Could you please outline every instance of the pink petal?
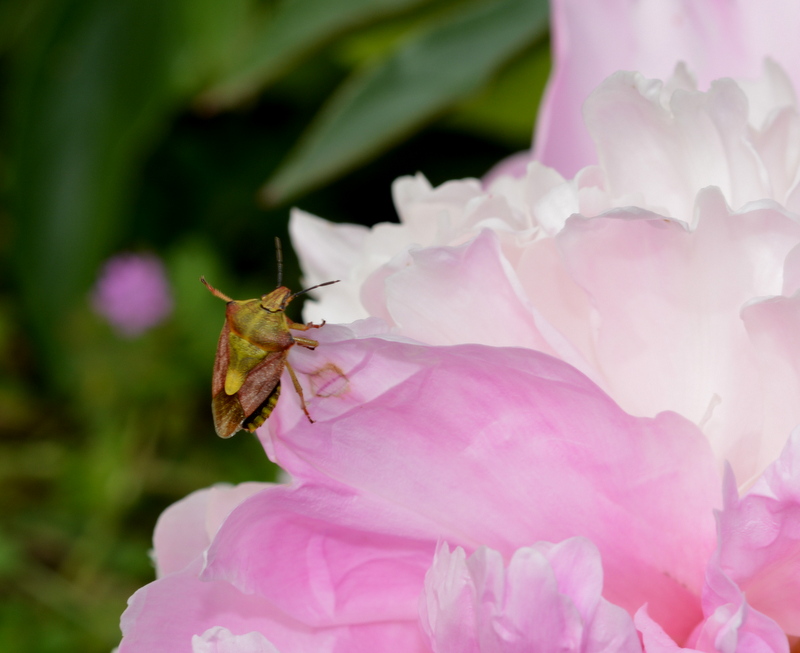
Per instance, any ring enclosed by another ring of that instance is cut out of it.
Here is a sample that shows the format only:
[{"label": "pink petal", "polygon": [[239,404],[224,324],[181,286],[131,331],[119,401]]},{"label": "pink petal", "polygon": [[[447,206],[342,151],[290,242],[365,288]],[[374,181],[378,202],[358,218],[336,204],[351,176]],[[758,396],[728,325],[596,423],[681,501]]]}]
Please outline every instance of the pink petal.
[{"label": "pink petal", "polygon": [[492,333],[491,341],[500,346],[520,346],[552,353],[551,348],[540,333],[530,308],[526,304],[515,275],[501,254],[497,238],[491,231],[484,230],[474,240],[460,247],[429,248],[411,253],[412,262],[385,280],[387,308],[400,334],[430,344],[450,344],[486,340],[486,334]]},{"label": "pink petal", "polygon": [[159,517],[154,532],[154,554],[157,570],[157,576],[161,577],[181,570],[191,563],[207,549],[222,522],[236,506],[250,496],[270,486],[262,483],[246,483],[233,487],[221,485],[194,492],[166,509]]},{"label": "pink petal", "polygon": [[703,610],[706,618],[697,634],[696,648],[707,653],[790,653],[786,635],[774,621],[750,607],[743,592],[719,567],[715,556],[710,563],[706,578],[706,586],[703,592]]},{"label": "pink petal", "polygon": [[496,178],[503,176],[509,176],[517,178],[522,178],[525,176],[528,164],[533,161],[533,153],[528,149],[507,157],[496,164],[482,177],[484,187],[488,188]]},{"label": "pink petal", "polygon": [[352,265],[352,259],[359,251],[369,232],[368,228],[361,225],[332,223],[296,208],[292,209],[289,226],[293,246],[296,250],[297,256],[302,259],[306,283],[310,286],[347,275]]},{"label": "pink petal", "polygon": [[297,403],[283,400],[260,434],[272,456],[296,478],[343,482],[359,493],[380,498],[387,504],[433,520],[450,541],[472,549],[484,544],[509,555],[523,542],[586,536],[601,550],[606,573],[606,598],[632,612],[649,600],[654,615],[671,634],[687,634],[700,617],[698,598],[704,565],[715,544],[711,512],[720,491],[707,441],[696,428],[675,414],[662,414],[653,420],[629,417],[582,375],[562,362],[531,350],[471,345],[435,348],[368,339],[325,344],[294,359],[299,371],[313,376],[320,369],[338,369],[343,381],[339,391],[318,396],[308,393],[314,425],[304,419]]},{"label": "pink petal", "polygon": [[750,607],[745,599],[744,594],[719,567],[716,559],[712,559],[707,574],[703,597],[703,606],[706,617],[689,639],[693,647],[682,647],[675,643],[647,613],[647,607],[643,606],[635,615],[635,623],[642,637],[645,653],[676,653],[684,651],[694,653],[790,653],[786,636],[775,622]]},{"label": "pink petal", "polygon": [[207,634],[211,628],[221,627],[240,637],[257,631],[281,652],[302,653],[395,653],[399,650],[411,653],[426,653],[416,621],[351,624],[326,629],[313,629],[290,618],[271,603],[260,596],[243,594],[225,581],[199,581],[200,563],[199,559],[194,566],[151,583],[134,594],[121,620],[123,638],[117,653],[195,653],[192,642]]},{"label": "pink petal", "polygon": [[166,576],[138,590],[129,600],[128,609],[122,614],[121,625],[123,637],[118,653],[179,653],[192,651],[192,638],[216,626],[224,627],[234,633],[241,634],[256,631],[269,634],[269,638],[276,646],[292,646],[294,650],[303,650],[302,643],[313,641],[310,629],[294,623],[281,614],[279,610],[261,597],[242,594],[231,585],[222,581],[202,582],[197,578],[203,560],[197,559],[194,564],[180,572]]},{"label": "pink petal", "polygon": [[304,305],[304,317],[306,321],[320,322],[325,319],[330,322],[348,322],[368,317],[359,298],[359,283],[354,281],[353,263],[360,257],[364,244],[370,234],[369,229],[360,225],[344,224],[334,224],[298,209],[292,209],[289,226],[293,246],[302,264],[305,288],[337,279],[341,282],[316,292],[312,291],[311,297]]},{"label": "pink petal", "polygon": [[[590,376],[598,385],[603,385],[602,375],[596,372],[602,370],[596,356],[594,324],[596,311],[592,305],[590,296],[573,277],[555,238],[543,238],[525,247],[516,269],[517,273],[530,303],[543,315],[544,320],[558,330],[589,364],[595,373]],[[587,373],[582,366],[572,364]]]},{"label": "pink petal", "polygon": [[[398,644],[410,651],[419,650],[420,642],[416,619],[416,604],[423,576],[434,550],[435,540],[418,543],[424,527],[413,533],[406,518],[401,526],[407,536],[394,538],[347,528],[341,513],[336,526],[324,521],[319,529],[310,528],[303,542],[303,516],[306,526],[313,526],[313,520],[299,508],[310,502],[320,516],[337,518],[336,507],[343,513],[348,499],[333,491],[304,488],[293,491],[284,486],[251,483],[233,488],[220,487],[196,493],[168,509],[159,522],[156,539],[161,579],[141,589],[131,599],[122,620],[124,638],[119,653],[194,651],[250,650],[260,653],[268,641],[280,650],[307,653],[322,651],[393,652]],[[340,627],[317,630],[286,615],[299,605],[299,617],[308,616],[317,601],[341,600]],[[227,564],[249,565],[255,583],[272,583],[263,594],[274,601],[267,601],[249,586],[244,594],[226,579],[214,577],[227,556]],[[386,610],[371,623],[368,612],[348,601],[348,591],[356,593],[356,600],[370,601],[365,579],[381,592],[376,593],[391,610],[406,610],[407,619],[388,619]],[[378,556],[366,560],[367,542],[385,544],[386,564],[381,565]],[[361,510],[353,519],[359,523],[380,524],[373,511]],[[414,566],[414,549],[409,555],[407,542],[415,542],[423,549],[416,564],[416,575],[405,576]],[[217,533],[206,570],[201,573],[204,549]],[[195,559],[185,566],[173,547],[186,546],[185,556],[196,553]],[[310,584],[298,582],[305,568],[310,572]],[[343,580],[334,588],[327,584],[337,573]],[[387,571],[399,576],[399,583],[391,584]],[[224,523],[231,508],[249,496]],[[409,588],[404,602],[401,588],[404,582]],[[266,570],[262,578],[258,573],[259,565]],[[357,507],[366,503],[363,499],[353,503]],[[342,618],[348,611],[353,620]],[[235,549],[225,550],[231,541]],[[323,572],[330,562],[330,574]],[[181,570],[172,574],[170,566]],[[385,509],[379,515],[386,521]],[[268,532],[271,525],[279,532]],[[275,539],[280,545],[269,545]]]},{"label": "pink petal", "polygon": [[770,189],[760,161],[749,142],[748,99],[732,79],[724,79],[713,82],[708,92],[682,90],[671,93],[668,107],[662,106],[662,82],[645,79],[640,73],[618,72],[603,82],[588,98],[584,106],[586,125],[597,148],[598,157],[606,175],[608,190],[615,197],[638,197],[637,205],[648,207],[664,215],[691,222],[696,194],[704,187],[717,186],[735,209],[747,202],[770,196]]},{"label": "pink petal", "polygon": [[477,180],[471,179],[448,181],[437,187],[432,187],[422,174],[411,177],[401,177],[392,184],[392,195],[397,212],[401,222],[408,232],[410,242],[422,245],[439,244],[443,242],[439,235],[443,228],[463,233],[463,225],[468,219],[472,201],[481,199],[484,194],[483,185]]},{"label": "pink petal", "polygon": [[778,623],[785,632],[791,635],[800,635],[800,429],[796,429],[778,460],[768,467],[753,487],[741,499],[737,496],[734,480],[730,475],[726,480],[725,507],[719,516],[720,542],[720,567],[746,593],[748,603]]},{"label": "pink petal", "polygon": [[227,581],[244,593],[262,595],[294,618],[311,626],[323,627],[353,623],[412,621],[416,618],[416,606],[424,575],[433,555],[437,533],[435,526],[423,518],[343,488],[305,486],[291,488],[276,487],[253,497],[233,512],[222,527],[207,555],[207,564],[201,579]]},{"label": "pink petal", "polygon": [[556,240],[571,286],[564,286],[574,295],[578,285],[586,297],[574,313],[545,312],[545,317],[566,335],[578,331],[580,326],[563,321],[577,319],[589,331],[588,341],[605,388],[627,412],[647,416],[671,409],[702,425],[720,461],[728,459],[741,480],[750,478],[768,463],[757,451],[763,442],[784,442],[787,432],[763,433],[766,398],[761,378],[765,371],[739,312],[754,297],[781,293],[784,259],[800,240],[800,226],[770,204],[732,215],[717,191],[708,188],[698,199],[696,229],[692,232],[683,224],[642,211],[618,210],[593,219],[571,219]]},{"label": "pink petal", "polygon": [[689,0],[645,0],[634,3],[627,0],[607,0],[589,3],[578,0],[557,0],[552,3],[554,70],[548,85],[534,140],[536,158],[569,177],[586,165],[596,162],[592,142],[583,124],[580,108],[588,95],[605,78],[618,70],[639,70],[647,77],[667,79],[678,61],[684,61],[698,80],[700,88],[721,77],[754,77],[759,74],[763,59],[769,55],[787,70],[796,87],[800,87],[800,44],[797,40],[795,26],[800,23],[800,7],[791,0],[780,0],[771,4],[768,12],[758,0],[699,3]]},{"label": "pink petal", "polygon": [[634,619],[635,625],[641,636],[642,640],[643,648],[646,653],[677,653],[681,651],[695,652],[696,649],[681,647],[668,635],[664,631],[662,627],[649,616],[646,604],[636,612]]},{"label": "pink petal", "polygon": [[[786,436],[800,421],[800,402],[796,401],[800,394],[800,341],[797,336],[800,331],[800,296],[796,295],[792,297],[774,297],[749,304],[742,309],[741,318],[759,358],[760,373],[759,380],[763,388],[764,404],[764,414],[759,447],[751,453],[758,462],[757,472],[761,470],[778,458],[786,442]],[[753,475],[740,479],[747,484],[753,479]]]},{"label": "pink petal", "polygon": [[[790,194],[800,169],[800,150],[797,145],[800,134],[800,122],[794,90],[784,71],[771,61],[766,61],[765,66],[765,73],[758,81],[757,92],[748,93],[750,123],[758,128],[750,131],[749,139],[764,167],[771,186],[770,197],[790,208],[789,201]],[[739,85],[748,91],[748,85],[740,80]],[[765,86],[766,90],[759,89],[758,86]]]},{"label": "pink petal", "polygon": [[466,564],[466,554],[460,546],[451,552],[447,543],[442,543],[437,549],[433,564],[425,576],[424,592],[420,598],[420,614],[421,626],[430,641],[430,648],[438,653],[480,653],[481,649],[478,634],[476,595],[474,581]]},{"label": "pink petal", "polygon": [[581,538],[574,538],[556,545],[542,543],[515,551],[507,567],[499,552],[482,547],[468,559],[460,547],[451,553],[447,544],[442,544],[426,577],[425,592],[421,606],[422,626],[431,641],[431,649],[438,652],[502,651],[508,653],[538,650],[588,651],[642,651],[631,618],[625,611],[601,598],[602,570],[598,552],[590,542]]}]

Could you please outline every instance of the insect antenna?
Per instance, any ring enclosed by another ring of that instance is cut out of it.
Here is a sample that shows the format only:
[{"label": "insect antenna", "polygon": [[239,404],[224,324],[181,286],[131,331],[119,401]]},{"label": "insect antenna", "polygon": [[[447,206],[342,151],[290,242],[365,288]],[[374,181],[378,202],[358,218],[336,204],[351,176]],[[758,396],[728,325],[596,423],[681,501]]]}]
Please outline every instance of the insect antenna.
[{"label": "insect antenna", "polygon": [[315,289],[325,286],[331,285],[340,282],[340,280],[333,280],[335,281],[330,281],[313,286],[297,292],[290,295],[289,299],[293,298],[297,296],[308,292]]},{"label": "insect antenna", "polygon": [[229,297],[214,287],[205,280],[204,276],[200,276],[200,280],[207,288],[212,294],[221,299],[229,303],[234,300]]},{"label": "insect antenna", "polygon": [[297,296],[308,292],[317,288],[334,284],[339,282],[341,280],[336,280],[323,283],[307,288],[292,294],[286,297],[282,303],[282,307],[285,307],[293,298]]},{"label": "insect antenna", "polygon": [[277,266],[278,273],[277,282],[277,288],[281,288],[282,284],[283,258],[282,252],[282,248],[280,238],[276,236],[275,239],[275,243]]}]

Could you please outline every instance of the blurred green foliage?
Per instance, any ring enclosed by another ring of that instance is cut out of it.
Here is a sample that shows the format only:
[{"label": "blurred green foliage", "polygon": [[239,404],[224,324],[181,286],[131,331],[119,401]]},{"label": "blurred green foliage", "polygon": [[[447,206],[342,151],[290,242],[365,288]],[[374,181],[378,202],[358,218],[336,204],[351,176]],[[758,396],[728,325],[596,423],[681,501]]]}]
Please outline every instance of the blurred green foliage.
[{"label": "blurred green foliage", "polygon": [[[226,442],[215,437],[209,413],[209,377],[224,308],[197,283],[201,273],[233,297],[252,297],[272,288],[276,277],[272,239],[277,234],[287,243],[288,200],[326,218],[368,224],[395,219],[388,187],[393,178],[421,170],[435,183],[463,176],[481,176],[497,159],[529,145],[535,113],[549,69],[546,2],[540,0],[53,0],[0,0],[0,544],[0,649],[12,651],[108,651],[119,641],[119,617],[130,594],[154,576],[148,554],[155,519],[166,506],[195,490],[216,483],[274,479],[275,473],[255,438],[244,433]],[[88,295],[103,260],[118,251],[156,252],[166,263],[176,308],[167,322],[134,339],[122,338],[89,308]],[[286,280],[295,289],[301,284],[297,262],[287,250]]]}]

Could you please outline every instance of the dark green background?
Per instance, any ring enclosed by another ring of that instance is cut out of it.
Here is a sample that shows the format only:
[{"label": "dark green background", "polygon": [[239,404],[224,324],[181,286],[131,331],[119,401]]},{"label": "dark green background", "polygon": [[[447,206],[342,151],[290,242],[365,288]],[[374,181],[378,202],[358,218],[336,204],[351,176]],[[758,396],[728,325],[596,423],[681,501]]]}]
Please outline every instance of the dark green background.
[{"label": "dark green background", "polygon": [[[533,121],[549,68],[546,2],[539,0],[170,0],[5,0],[0,3],[0,506],[0,650],[108,652],[119,640],[118,621],[128,595],[154,577],[148,554],[154,522],[164,507],[195,490],[215,483],[273,479],[275,473],[254,437],[245,433],[225,442],[215,436],[209,413],[210,373],[224,307],[197,282],[201,273],[232,297],[253,297],[275,287],[274,235],[284,237],[289,287],[300,288],[299,272],[285,231],[292,204],[332,220],[368,224],[396,220],[389,189],[395,177],[422,171],[435,185],[453,177],[479,176],[501,158],[530,145]],[[169,320],[137,339],[121,339],[91,310],[87,298],[103,260],[121,251],[153,252],[165,261],[177,306]]]}]

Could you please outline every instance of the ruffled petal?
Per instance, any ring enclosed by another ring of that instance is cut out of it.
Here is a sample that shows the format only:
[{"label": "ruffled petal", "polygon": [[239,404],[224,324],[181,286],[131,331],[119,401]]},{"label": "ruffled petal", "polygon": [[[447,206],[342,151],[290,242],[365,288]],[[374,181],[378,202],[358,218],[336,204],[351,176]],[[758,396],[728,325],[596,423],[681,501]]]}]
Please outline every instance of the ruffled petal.
[{"label": "ruffled petal", "polygon": [[639,73],[617,72],[602,83],[589,97],[584,106],[586,125],[597,148],[597,155],[606,175],[608,191],[622,204],[630,204],[633,197],[637,198],[636,205],[691,223],[696,193],[708,186],[717,186],[731,205],[737,209],[749,201],[772,196],[766,171],[749,141],[748,102],[745,94],[732,79],[715,80],[708,92],[666,89],[661,81],[647,79]]},{"label": "ruffled petal", "polygon": [[766,469],[760,478],[744,496],[738,497],[732,475],[727,478],[724,510],[719,514],[720,546],[720,568],[747,594],[747,602],[754,608],[777,622],[786,633],[796,636],[800,635],[800,429],[796,429],[778,459]]},{"label": "ruffled petal", "polygon": [[499,552],[483,547],[467,559],[463,549],[457,548],[451,553],[447,543],[441,544],[425,580],[425,591],[421,603],[421,620],[423,629],[431,641],[431,649],[439,653],[503,652],[508,653],[547,650],[586,652],[611,651],[637,653],[641,648],[631,617],[625,611],[602,598],[602,569],[598,552],[587,539],[574,538],[555,545],[543,543],[516,550],[507,566]]},{"label": "ruffled petal", "polygon": [[728,459],[740,480],[754,477],[770,460],[758,452],[764,445],[768,454],[776,454],[789,432],[782,427],[765,433],[768,387],[761,381],[766,371],[739,312],[754,297],[781,293],[784,275],[784,260],[800,240],[800,225],[772,204],[756,205],[740,213],[731,213],[717,191],[708,188],[698,197],[696,229],[640,210],[614,211],[594,219],[571,219],[556,240],[570,285],[564,286],[574,295],[578,286],[587,297],[571,312],[541,310],[553,325],[565,334],[579,332],[579,324],[564,321],[576,319],[584,326],[587,357],[593,355],[603,386],[627,412],[649,416],[663,410],[675,410],[703,427],[720,462]]},{"label": "ruffled petal", "polygon": [[699,650],[708,653],[789,653],[789,645],[786,635],[776,622],[751,607],[742,591],[730,577],[721,570],[715,556],[710,563],[706,578],[706,585],[703,592],[703,610],[706,617],[699,630],[696,634],[694,646]]},{"label": "ruffled petal", "polygon": [[700,88],[705,88],[712,80],[724,77],[750,78],[759,75],[764,57],[771,57],[786,69],[795,86],[800,88],[800,45],[796,37],[795,25],[800,24],[800,6],[791,0],[780,0],[772,4],[767,12],[760,1],[698,3],[691,0],[649,0],[633,3],[621,0],[587,3],[580,0],[557,0],[552,3],[551,17],[554,46],[554,67],[540,112],[534,141],[536,158],[569,177],[585,166],[596,162],[594,147],[581,115],[583,102],[602,80],[618,70],[638,70],[648,77],[667,79],[678,61],[684,61],[698,80]]}]

